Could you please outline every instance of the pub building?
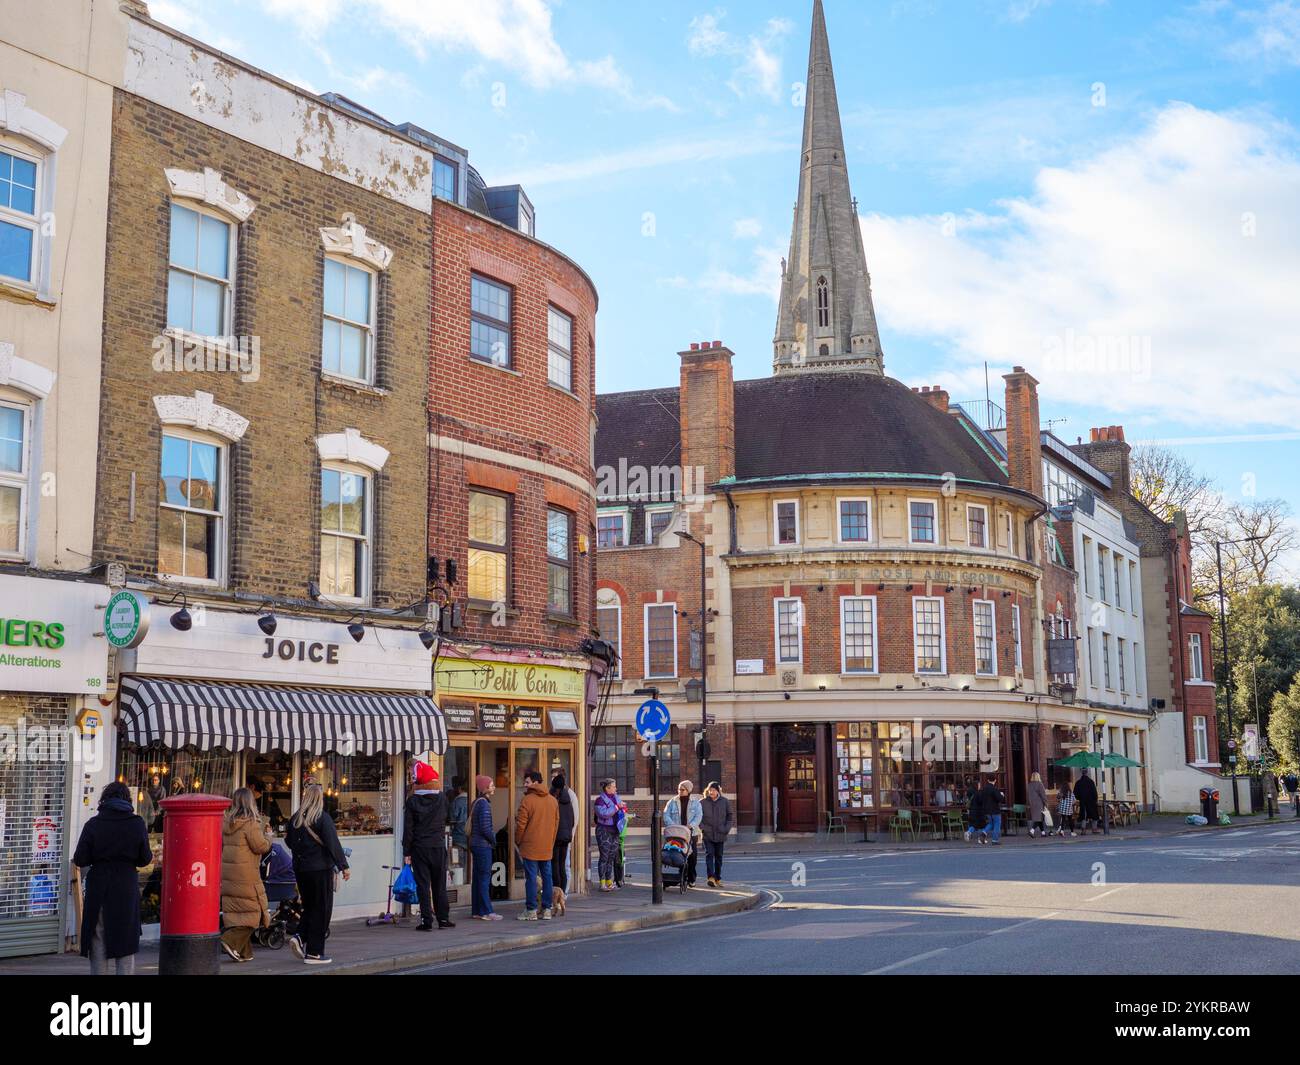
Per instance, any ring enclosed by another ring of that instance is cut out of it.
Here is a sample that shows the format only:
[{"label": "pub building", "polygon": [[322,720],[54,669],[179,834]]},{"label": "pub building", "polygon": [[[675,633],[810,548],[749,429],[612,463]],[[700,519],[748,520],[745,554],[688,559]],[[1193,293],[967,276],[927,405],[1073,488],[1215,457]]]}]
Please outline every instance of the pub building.
[{"label": "pub building", "polygon": [[[251,611],[187,608],[188,625],[178,604],[146,604],[147,628],[135,646],[118,651],[117,778],[133,788],[137,811],[149,826],[156,864],[141,873],[145,924],[157,920],[162,831],[161,798],[189,793],[229,796],[240,786],[257,786],[259,808],[280,837],[307,781],[321,784],[352,870],[351,880],[339,882],[334,914],[344,918],[378,913],[385,905],[390,874],[383,867],[401,864],[401,817],[412,759],[433,760],[447,749],[443,717],[430,697],[430,658],[417,629],[377,625],[355,626],[359,641],[344,623]],[[114,633],[130,644],[136,637]]]},{"label": "pub building", "polygon": [[[462,656],[457,650],[442,647],[434,669],[435,694],[448,731],[447,750],[439,765],[445,788],[464,787],[472,803],[476,776],[491,776],[497,788],[492,798],[492,818],[498,837],[493,860],[512,870],[507,885],[493,885],[494,898],[523,898],[523,868],[513,844],[513,820],[524,794],[523,776],[532,769],[541,773],[547,786],[558,773],[579,798],[587,776],[581,738],[590,663],[583,657],[477,650],[474,657]],[[584,881],[587,849],[581,798],[569,858],[571,887]]]}]

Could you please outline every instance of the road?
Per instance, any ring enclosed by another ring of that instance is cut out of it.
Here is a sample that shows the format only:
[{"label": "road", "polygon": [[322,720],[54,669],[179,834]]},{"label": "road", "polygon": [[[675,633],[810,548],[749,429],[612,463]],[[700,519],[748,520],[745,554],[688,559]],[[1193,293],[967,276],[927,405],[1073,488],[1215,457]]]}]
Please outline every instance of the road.
[{"label": "road", "polygon": [[[1300,961],[1300,826],[1277,825],[1119,841],[1099,837],[1070,842],[1047,840],[1035,844],[883,853],[743,856],[726,860],[727,880],[764,888],[767,900],[760,910],[665,928],[538,948],[468,962],[417,970],[422,973],[748,974],[1255,973],[1296,972]],[[632,873],[642,882],[649,874],[643,864]]]}]

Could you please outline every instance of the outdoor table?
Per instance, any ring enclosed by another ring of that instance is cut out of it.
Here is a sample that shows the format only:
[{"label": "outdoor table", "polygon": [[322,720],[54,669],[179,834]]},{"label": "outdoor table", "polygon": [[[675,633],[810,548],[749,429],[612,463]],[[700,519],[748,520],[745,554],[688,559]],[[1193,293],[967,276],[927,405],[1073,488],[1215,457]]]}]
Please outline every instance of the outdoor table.
[{"label": "outdoor table", "polygon": [[863,812],[859,813],[853,813],[849,815],[852,819],[861,821],[863,829],[863,840],[866,844],[872,842],[869,833],[869,819],[876,819],[879,815],[872,812]]}]

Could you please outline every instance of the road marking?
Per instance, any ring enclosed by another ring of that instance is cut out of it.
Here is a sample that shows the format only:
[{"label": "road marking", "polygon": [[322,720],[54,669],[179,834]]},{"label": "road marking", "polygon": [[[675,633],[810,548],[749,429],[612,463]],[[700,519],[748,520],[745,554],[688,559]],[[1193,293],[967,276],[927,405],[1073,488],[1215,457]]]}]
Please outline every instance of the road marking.
[{"label": "road marking", "polygon": [[1267,833],[1271,837],[1285,837],[1297,835],[1300,835],[1300,830],[1279,830]]},{"label": "road marking", "polygon": [[868,972],[864,975],[881,975],[931,958],[946,952],[951,948],[943,947],[908,958]]},{"label": "road marking", "polygon": [[1133,885],[1122,885],[1085,900],[1083,902],[1092,902],[1097,901]]},{"label": "road marking", "polygon": [[1012,925],[1001,928],[985,933],[985,937],[1004,933],[1033,923],[1037,921],[1044,920],[1059,915],[1060,911],[1055,911],[1048,913],[1024,920]]}]

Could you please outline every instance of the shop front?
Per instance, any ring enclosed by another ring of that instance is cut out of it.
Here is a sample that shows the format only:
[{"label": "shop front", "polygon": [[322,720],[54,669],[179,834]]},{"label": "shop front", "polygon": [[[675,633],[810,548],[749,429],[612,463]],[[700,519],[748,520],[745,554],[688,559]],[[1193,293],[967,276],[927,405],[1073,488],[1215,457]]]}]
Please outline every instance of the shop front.
[{"label": "shop front", "polygon": [[104,761],[101,697],[108,686],[108,646],[101,631],[108,590],[100,584],[0,574],[0,957],[61,951],[68,908],[69,858],[83,809],[93,804],[99,769]]},{"label": "shop front", "polygon": [[443,716],[429,697],[429,656],[415,631],[368,627],[357,642],[343,623],[296,618],[278,618],[270,636],[258,624],[258,615],[209,609],[186,631],[170,624],[175,606],[151,606],[149,632],[136,649],[123,652],[117,714],[118,732],[117,777],[133,788],[138,811],[148,823],[155,852],[155,866],[142,873],[145,921],[156,920],[162,836],[161,799],[186,792],[229,796],[238,786],[252,787],[259,807],[279,834],[299,803],[304,783],[320,783],[352,867],[352,879],[340,883],[334,913],[343,917],[379,912],[386,902],[391,866],[401,865],[401,818],[411,757],[436,758],[447,750]]},{"label": "shop front", "polygon": [[444,649],[434,670],[436,695],[450,736],[441,769],[448,788],[463,788],[470,802],[474,797],[474,779],[480,775],[491,777],[497,787],[492,800],[493,824],[497,831],[493,896],[502,899],[523,897],[523,868],[513,844],[513,817],[523,796],[525,774],[536,769],[548,784],[559,773],[579,798],[574,840],[569,855],[569,890],[582,890],[586,865],[585,770],[582,740],[583,705],[587,667],[568,660],[563,664],[449,656]]}]

